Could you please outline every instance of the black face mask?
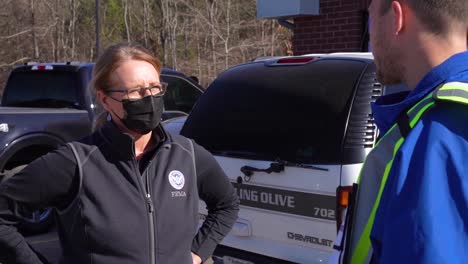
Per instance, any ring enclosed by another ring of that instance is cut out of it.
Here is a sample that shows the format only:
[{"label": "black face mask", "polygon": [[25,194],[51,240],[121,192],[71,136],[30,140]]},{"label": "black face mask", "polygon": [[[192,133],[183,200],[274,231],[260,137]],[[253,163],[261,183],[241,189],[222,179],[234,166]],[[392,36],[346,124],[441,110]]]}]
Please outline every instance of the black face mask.
[{"label": "black face mask", "polygon": [[140,134],[146,134],[155,129],[159,124],[161,120],[163,109],[164,102],[162,96],[146,96],[141,99],[137,100],[122,100],[123,108],[125,112],[124,116],[121,120],[124,125],[129,129]]}]

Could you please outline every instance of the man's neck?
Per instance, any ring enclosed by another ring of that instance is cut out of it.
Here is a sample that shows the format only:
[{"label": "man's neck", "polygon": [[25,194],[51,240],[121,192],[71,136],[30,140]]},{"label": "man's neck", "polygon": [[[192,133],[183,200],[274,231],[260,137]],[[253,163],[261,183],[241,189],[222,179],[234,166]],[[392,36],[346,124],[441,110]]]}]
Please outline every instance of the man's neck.
[{"label": "man's neck", "polygon": [[467,50],[466,40],[462,41],[463,38],[458,37],[452,38],[447,37],[443,38],[431,34],[423,33],[415,35],[415,40],[411,46],[407,49],[405,63],[406,73],[404,77],[404,81],[410,89],[414,89],[421,80],[434,68],[441,64],[455,54],[456,54]]}]

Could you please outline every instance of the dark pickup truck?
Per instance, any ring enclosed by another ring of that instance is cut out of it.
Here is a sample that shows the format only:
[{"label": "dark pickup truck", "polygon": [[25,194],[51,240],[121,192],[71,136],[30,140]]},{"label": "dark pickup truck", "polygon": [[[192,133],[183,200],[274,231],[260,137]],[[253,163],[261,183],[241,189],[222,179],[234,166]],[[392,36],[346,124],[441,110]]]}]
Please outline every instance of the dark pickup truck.
[{"label": "dark pickup truck", "polygon": [[[12,176],[27,164],[64,143],[85,136],[91,132],[93,122],[101,110],[88,86],[92,76],[93,63],[82,63],[70,62],[68,63],[50,63],[19,66],[12,71],[7,82],[2,98],[0,110],[0,181]],[[169,88],[164,97],[165,103],[164,120],[188,114],[197,100],[204,90],[200,85],[191,78],[175,70],[163,69],[161,75],[162,80],[169,84]],[[32,212],[30,219],[26,219],[21,227],[27,232],[39,232],[45,229],[51,221],[50,210],[45,209],[40,211]]]}]

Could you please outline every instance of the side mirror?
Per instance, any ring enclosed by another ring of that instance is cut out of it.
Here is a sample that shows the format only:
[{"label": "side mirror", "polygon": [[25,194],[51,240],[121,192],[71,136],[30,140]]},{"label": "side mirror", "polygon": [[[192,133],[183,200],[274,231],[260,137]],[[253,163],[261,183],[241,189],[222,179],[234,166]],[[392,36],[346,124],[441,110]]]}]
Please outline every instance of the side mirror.
[{"label": "side mirror", "polygon": [[189,78],[190,78],[198,84],[199,84],[199,80],[198,77],[194,76],[189,76]]}]

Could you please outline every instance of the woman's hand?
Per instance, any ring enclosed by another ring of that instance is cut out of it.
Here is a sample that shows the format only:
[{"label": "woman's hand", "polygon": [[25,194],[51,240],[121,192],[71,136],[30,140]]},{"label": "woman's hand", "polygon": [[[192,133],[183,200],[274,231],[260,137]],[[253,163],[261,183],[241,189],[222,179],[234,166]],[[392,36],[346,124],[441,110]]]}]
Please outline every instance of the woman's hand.
[{"label": "woman's hand", "polygon": [[193,263],[194,264],[201,264],[202,262],[201,258],[197,255],[192,252],[191,252]]}]

